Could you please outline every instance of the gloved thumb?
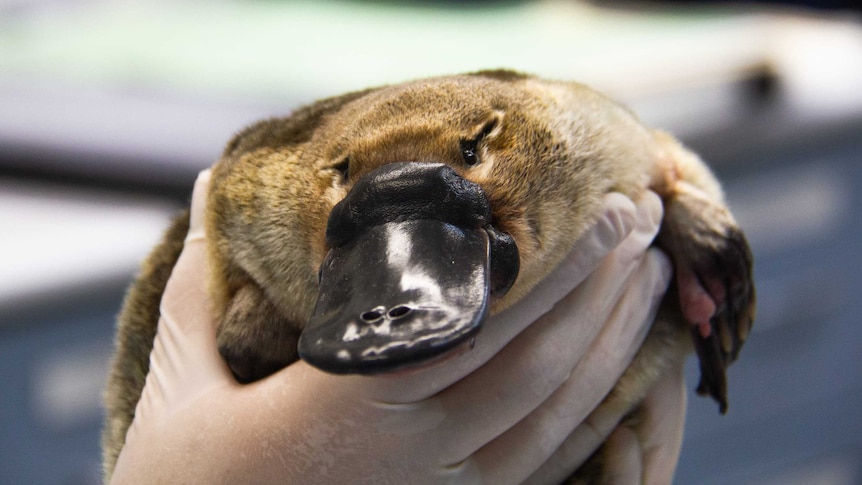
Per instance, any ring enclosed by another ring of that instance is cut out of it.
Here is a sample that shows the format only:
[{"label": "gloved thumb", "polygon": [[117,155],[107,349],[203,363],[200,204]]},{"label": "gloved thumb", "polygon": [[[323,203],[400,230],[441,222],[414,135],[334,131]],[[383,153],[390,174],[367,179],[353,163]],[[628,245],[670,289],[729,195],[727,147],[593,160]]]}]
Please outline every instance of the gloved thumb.
[{"label": "gloved thumb", "polygon": [[214,386],[236,383],[218,352],[215,342],[217,325],[210,308],[207,290],[208,273],[206,240],[203,220],[210,170],[199,173],[192,197],[190,228],[183,250],[172,272],[161,301],[158,328],[150,358],[150,370],[136,410],[135,422],[146,421],[150,415],[158,416],[172,408],[181,406]]}]

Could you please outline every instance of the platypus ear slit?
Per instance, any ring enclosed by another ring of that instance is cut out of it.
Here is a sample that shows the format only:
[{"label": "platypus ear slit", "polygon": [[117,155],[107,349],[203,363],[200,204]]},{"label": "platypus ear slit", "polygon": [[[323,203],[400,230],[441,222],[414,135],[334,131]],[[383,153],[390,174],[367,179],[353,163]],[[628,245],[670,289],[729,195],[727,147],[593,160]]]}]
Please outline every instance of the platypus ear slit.
[{"label": "platypus ear slit", "polygon": [[500,124],[502,116],[502,112],[495,111],[491,117],[482,125],[482,129],[477,137],[480,140],[485,138],[495,131]]}]

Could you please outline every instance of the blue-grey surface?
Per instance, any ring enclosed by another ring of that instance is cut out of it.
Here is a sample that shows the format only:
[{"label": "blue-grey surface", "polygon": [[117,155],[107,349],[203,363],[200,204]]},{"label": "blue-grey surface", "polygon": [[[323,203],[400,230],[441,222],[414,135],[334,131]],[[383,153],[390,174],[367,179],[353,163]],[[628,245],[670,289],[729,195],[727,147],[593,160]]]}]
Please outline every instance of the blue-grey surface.
[{"label": "blue-grey surface", "polygon": [[66,303],[58,307],[47,306],[41,310],[31,309],[11,316],[3,314],[3,324],[0,328],[0,377],[3,387],[0,401],[0,484],[86,484],[99,483],[99,432],[101,425],[100,397],[113,338],[114,317],[120,300],[121,291],[107,291],[102,295],[88,298],[76,304]]}]

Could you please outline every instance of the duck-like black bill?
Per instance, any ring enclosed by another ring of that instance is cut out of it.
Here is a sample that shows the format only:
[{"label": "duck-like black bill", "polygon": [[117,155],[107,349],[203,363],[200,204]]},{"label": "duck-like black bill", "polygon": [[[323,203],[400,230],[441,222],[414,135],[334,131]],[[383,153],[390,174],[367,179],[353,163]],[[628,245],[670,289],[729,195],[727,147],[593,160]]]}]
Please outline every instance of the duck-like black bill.
[{"label": "duck-like black bill", "polygon": [[489,282],[488,235],[482,230],[464,230],[444,222],[426,219],[377,225],[364,232],[350,243],[330,251],[321,269],[320,292],[314,312],[300,339],[299,350],[301,357],[309,363],[328,372],[368,374],[388,371],[420,363],[442,354],[472,337],[479,329],[488,312]]}]

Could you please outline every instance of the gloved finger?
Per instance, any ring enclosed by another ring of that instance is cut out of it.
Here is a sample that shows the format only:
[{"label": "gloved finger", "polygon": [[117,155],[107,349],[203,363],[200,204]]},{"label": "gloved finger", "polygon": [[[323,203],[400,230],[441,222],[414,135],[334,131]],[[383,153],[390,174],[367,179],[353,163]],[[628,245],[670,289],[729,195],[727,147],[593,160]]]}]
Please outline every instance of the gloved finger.
[{"label": "gloved finger", "polygon": [[[484,366],[436,396],[452,418],[455,445],[449,447],[453,462],[463,459],[519,421],[541,404],[565,382],[588,350],[594,351],[596,334],[611,331],[606,322],[622,308],[629,310],[628,299],[620,299],[631,273],[641,266],[643,254],[652,238],[640,235],[655,230],[657,225],[647,212],[657,207],[646,204],[639,206],[636,230],[599,267],[588,279],[509,344]],[[645,298],[639,298],[638,303],[654,300],[650,285]],[[638,322],[645,332],[650,323],[641,318]],[[628,337],[620,330],[613,338]],[[584,379],[589,383],[595,375],[591,374]],[[642,286],[636,286],[635,291],[641,291]],[[617,345],[621,349],[626,349],[627,345]]]},{"label": "gloved finger", "polygon": [[[683,368],[679,366],[670,370],[648,393],[641,406],[636,430],[622,423],[612,431],[603,444],[602,456],[604,468],[603,483],[620,484],[638,483],[660,485],[671,483],[673,477],[681,448],[686,409],[686,397]],[[558,483],[571,474],[575,466],[573,465],[554,474],[543,475],[539,473],[535,474],[528,483]],[[606,423],[614,420],[602,420]]]},{"label": "gloved finger", "polygon": [[[523,483],[559,483],[569,476],[588,459],[591,454],[600,447],[628,411],[617,406],[596,402],[585,418],[578,416],[582,420],[576,424],[576,428],[570,433],[547,460]],[[666,255],[656,248],[651,248],[648,257],[661,266],[662,278],[666,287],[671,278],[672,270],[670,262]],[[660,291],[655,296],[653,307],[647,322],[650,326],[664,296]],[[583,398],[571,394],[570,399],[577,403]]]},{"label": "gloved finger", "polygon": [[206,203],[206,197],[211,171],[206,170],[199,173],[192,196],[189,231],[185,241],[183,250],[172,272],[165,289],[160,306],[161,316],[168,316],[187,331],[203,330],[206,326],[197,325],[202,313],[209,313],[206,283],[208,274],[208,267],[206,263],[206,240],[203,219]]},{"label": "gloved finger", "polygon": [[211,178],[211,169],[205,169],[199,173],[196,179],[191,198],[189,230],[185,239],[186,244],[192,241],[203,240],[206,238],[205,229],[205,216],[206,206],[209,189],[209,185]]},{"label": "gloved finger", "polygon": [[642,483],[643,472],[642,451],[636,432],[627,426],[620,426],[614,430],[605,442],[603,451],[604,467],[603,483],[611,485],[625,485]]},{"label": "gloved finger", "polygon": [[642,407],[642,420],[638,433],[641,439],[644,484],[664,484],[671,483],[680,454],[683,437],[687,400],[683,366],[677,366],[669,371],[647,394]]},{"label": "gloved finger", "polygon": [[[640,265],[627,281],[625,290],[600,333],[564,383],[532,413],[472,457],[482,469],[495,474],[489,482],[496,483],[500,480],[516,479],[520,482],[542,467],[569,436],[600,403],[607,395],[628,367],[646,337],[671,278],[672,271],[668,259],[659,250],[652,250],[644,256]],[[588,456],[594,448],[586,451]]]},{"label": "gloved finger", "polygon": [[193,195],[192,211],[190,231],[182,252],[172,272],[162,297],[160,308],[161,313],[150,359],[150,367],[142,394],[136,409],[136,423],[153,412],[159,412],[184,400],[193,398],[200,392],[220,383],[232,382],[229,371],[220,357],[215,346],[216,323],[208,306],[209,300],[206,285],[208,268],[202,216],[204,211],[209,175],[208,169],[199,175]]},{"label": "gloved finger", "polygon": [[[413,402],[426,398],[455,383],[487,362],[516,336],[545,313],[552,309],[557,302],[575,288],[595,270],[601,260],[634,231],[638,209],[630,199],[618,193],[612,193],[605,196],[602,216],[594,227],[580,240],[559,267],[543,280],[525,297],[510,308],[489,318],[476,340],[473,348],[436,365],[412,373],[408,376],[399,376],[365,379],[363,383],[376,399],[386,402]],[[659,220],[661,207],[658,202]]]}]

